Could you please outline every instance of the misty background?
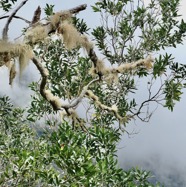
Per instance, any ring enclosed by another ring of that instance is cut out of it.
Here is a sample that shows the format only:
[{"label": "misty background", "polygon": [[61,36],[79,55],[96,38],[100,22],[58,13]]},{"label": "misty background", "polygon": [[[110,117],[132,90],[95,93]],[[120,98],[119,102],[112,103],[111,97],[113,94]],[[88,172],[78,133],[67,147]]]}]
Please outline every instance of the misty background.
[{"label": "misty background", "polygon": [[[186,92],[182,96],[182,98],[180,102],[176,104],[173,112],[169,111],[161,106],[160,105],[152,117],[149,123],[143,123],[139,121],[132,122],[128,127],[129,132],[135,130],[136,134],[129,136],[125,134],[122,136],[122,140],[118,145],[118,149],[119,165],[125,169],[136,166],[143,169],[152,171],[155,180],[156,179],[162,183],[164,183],[166,187],[186,187],[186,109]],[[5,66],[0,68],[0,96],[8,95],[17,106],[26,106],[29,104],[31,92],[28,86],[31,82],[39,80],[40,76],[35,66],[30,63],[28,68],[24,72],[21,80],[17,77],[12,87],[9,85],[8,74],[8,70]],[[87,9],[79,14],[78,17],[83,18],[91,29],[100,24],[100,19],[99,14],[93,13],[90,6],[93,5],[96,0],[69,0],[67,1],[63,0],[59,1],[57,0],[35,1],[30,0],[26,4],[18,13],[17,15],[24,17],[31,21],[34,12],[39,4],[43,9],[46,3],[55,5],[55,11],[65,10],[85,3],[88,5]],[[186,64],[186,40],[183,45],[179,45],[177,48],[165,50],[169,53],[172,53],[178,62]],[[27,26],[23,21],[14,19],[10,25],[9,36],[12,39],[19,37],[22,29]],[[183,14],[182,18],[186,20],[186,13],[183,8],[186,7],[186,1],[182,0],[180,7],[180,14]],[[0,20],[0,28],[3,28],[5,20]],[[147,0],[144,2],[148,4]],[[1,11],[0,16],[3,14]],[[17,1],[21,3],[21,0]]]}]

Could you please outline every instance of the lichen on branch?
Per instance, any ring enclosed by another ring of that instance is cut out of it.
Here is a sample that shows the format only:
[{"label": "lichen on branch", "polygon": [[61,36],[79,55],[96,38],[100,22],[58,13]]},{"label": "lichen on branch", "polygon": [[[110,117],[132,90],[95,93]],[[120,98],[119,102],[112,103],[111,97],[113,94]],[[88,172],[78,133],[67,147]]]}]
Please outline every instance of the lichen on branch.
[{"label": "lichen on branch", "polygon": [[[129,117],[127,116],[122,116],[119,114],[117,105],[108,106],[100,102],[99,98],[89,89],[89,86],[99,81],[117,82],[119,74],[121,74],[143,67],[147,69],[151,69],[153,65],[153,58],[150,56],[145,59],[141,59],[135,62],[128,63],[122,64],[117,67],[107,67],[103,60],[99,59],[99,58],[94,49],[94,45],[88,38],[88,37],[78,32],[77,28],[73,25],[72,18],[73,14],[77,13],[85,9],[87,5],[82,5],[66,11],[61,11],[56,13],[47,19],[45,24],[40,21],[41,10],[40,7],[37,8],[31,21],[28,29],[26,30],[24,40],[23,38],[23,43],[20,44],[8,42],[7,40],[0,41],[0,51],[1,65],[7,65],[11,59],[18,58],[21,73],[26,66],[29,60],[33,62],[39,71],[41,75],[40,92],[41,96],[48,102],[49,102],[55,111],[63,111],[63,114],[71,118],[75,122],[82,122],[76,113],[75,108],[82,102],[83,98],[87,97],[94,102],[95,106],[110,113],[112,113],[119,122],[125,124]],[[67,104],[64,104],[60,98],[54,95],[51,91],[48,86],[48,80],[49,72],[40,61],[33,54],[33,48],[40,42],[45,42],[46,38],[51,36],[53,34],[61,35],[62,41],[67,50],[71,50],[75,48],[84,48],[89,58],[92,63],[92,67],[89,72],[92,76],[92,80],[85,86],[82,89],[79,95]],[[11,66],[10,75],[10,82],[11,84],[16,73],[15,68],[15,63]],[[9,16],[9,20],[5,26],[3,34],[3,38],[7,38],[8,26],[11,20]],[[15,12],[11,17],[15,16]]]},{"label": "lichen on branch", "polygon": [[[0,62],[1,66],[5,65],[8,67],[12,60],[14,61],[17,60],[19,64],[19,70],[20,76],[27,65],[29,61],[33,56],[33,52],[31,47],[30,46],[23,43],[14,43],[2,40],[0,42]],[[11,70],[10,72],[10,78],[8,79],[12,80],[8,82],[11,84],[12,84],[12,82],[15,77],[15,72],[13,77],[11,74]]]}]

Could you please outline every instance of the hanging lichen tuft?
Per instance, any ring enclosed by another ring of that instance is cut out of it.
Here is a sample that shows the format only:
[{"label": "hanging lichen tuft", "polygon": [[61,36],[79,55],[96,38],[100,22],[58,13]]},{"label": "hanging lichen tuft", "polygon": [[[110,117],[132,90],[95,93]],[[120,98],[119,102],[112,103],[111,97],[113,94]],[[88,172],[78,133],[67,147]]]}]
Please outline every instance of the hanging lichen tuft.
[{"label": "hanging lichen tuft", "polygon": [[10,69],[9,80],[9,85],[12,85],[14,79],[16,75],[16,67],[15,62],[14,62],[11,67]]},{"label": "hanging lichen tuft", "polygon": [[33,57],[33,53],[31,47],[25,44],[13,43],[1,40],[0,43],[0,66],[5,65],[11,69],[12,69],[11,64],[10,66],[10,61],[13,59],[18,60],[19,64],[19,66],[20,72],[19,70],[20,75],[21,75],[23,71],[28,64],[29,60]]},{"label": "hanging lichen tuft", "polygon": [[62,34],[63,38],[63,42],[64,42],[66,48],[70,50],[79,46],[80,46],[81,42],[82,39],[80,34],[74,26],[74,25],[66,21],[62,22],[64,23],[61,23],[58,29],[58,33]]}]

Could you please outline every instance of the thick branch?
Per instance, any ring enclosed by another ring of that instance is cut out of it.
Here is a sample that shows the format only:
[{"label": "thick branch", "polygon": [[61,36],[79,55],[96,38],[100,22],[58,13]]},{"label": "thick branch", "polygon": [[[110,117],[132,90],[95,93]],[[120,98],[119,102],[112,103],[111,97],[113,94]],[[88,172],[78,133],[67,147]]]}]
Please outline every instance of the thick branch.
[{"label": "thick branch", "polygon": [[46,99],[45,94],[44,96],[43,91],[45,88],[47,81],[48,74],[45,69],[39,61],[35,58],[32,59],[33,62],[36,66],[40,73],[41,73],[42,79],[40,86],[40,91],[42,96]]},{"label": "thick branch", "polygon": [[59,104],[59,98],[53,95],[50,91],[45,89],[47,83],[48,77],[48,70],[44,67],[42,65],[35,57],[33,58],[32,59],[33,63],[35,64],[40,73],[42,78],[40,86],[40,93],[44,99],[45,99],[52,105],[53,109],[57,111],[57,110],[61,110],[63,107],[68,114],[69,112],[68,110],[77,106],[82,100],[86,93],[89,86],[95,82],[99,80],[100,79],[95,79],[88,83],[88,85],[84,87],[81,93],[77,99],[71,103],[62,105],[63,104]]},{"label": "thick branch", "polygon": [[118,109],[116,105],[111,106],[111,107],[106,105],[102,103],[101,102],[97,96],[90,90],[87,90],[86,92],[86,96],[91,99],[92,99],[95,105],[103,110],[105,110],[109,112],[111,112],[115,115],[116,119],[118,119],[120,123],[124,124],[125,126],[125,124],[130,117],[128,116],[122,116],[118,113]]},{"label": "thick branch", "polygon": [[[88,54],[89,56],[89,57],[93,63],[94,64],[94,68],[95,68],[99,65],[96,64],[99,63],[98,57],[97,56],[93,48],[91,48]],[[98,75],[101,80],[102,74],[102,72],[97,72]]]},{"label": "thick branch", "polygon": [[[51,97],[48,97],[45,87],[47,83],[48,77],[48,73],[47,69],[43,67],[41,63],[34,57],[35,58],[32,58],[33,63],[34,63],[41,74],[42,78],[40,86],[40,92],[44,99],[46,99],[52,106],[54,110],[59,110],[61,109],[55,99],[51,99]],[[56,97],[52,95],[52,98],[54,98]]]},{"label": "thick branch", "polygon": [[8,33],[9,25],[15,15],[18,11],[28,0],[23,0],[25,1],[22,1],[20,5],[11,13],[13,14],[10,14],[9,19],[8,17],[7,23],[6,23],[4,28],[3,31],[3,39],[6,40],[8,39]]}]

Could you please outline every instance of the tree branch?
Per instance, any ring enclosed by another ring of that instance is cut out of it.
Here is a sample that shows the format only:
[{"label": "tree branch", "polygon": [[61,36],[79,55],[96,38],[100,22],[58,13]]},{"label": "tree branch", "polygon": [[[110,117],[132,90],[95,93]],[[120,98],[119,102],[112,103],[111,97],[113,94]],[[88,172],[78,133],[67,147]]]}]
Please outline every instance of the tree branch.
[{"label": "tree branch", "polygon": [[47,83],[48,77],[48,70],[44,67],[42,65],[34,56],[32,59],[33,63],[34,63],[41,74],[42,80],[41,79],[40,89],[40,93],[43,97],[45,99],[50,103],[55,111],[58,110],[62,109],[61,108],[60,106],[59,108],[59,104],[56,100],[57,98],[58,100],[58,98],[54,96],[50,91],[50,93],[46,92],[47,90],[46,91],[45,87]]},{"label": "tree branch", "polygon": [[7,40],[8,38],[8,33],[9,25],[15,15],[18,11],[28,0],[23,0],[25,1],[22,1],[18,7],[12,12],[13,13],[9,15],[11,16],[8,17],[7,23],[6,23],[4,28],[3,31],[3,37],[2,35],[3,40]]},{"label": "tree branch", "polygon": [[84,87],[81,93],[77,99],[71,103],[68,104],[59,104],[59,102],[61,103],[60,98],[57,97],[53,95],[50,91],[45,88],[47,83],[48,77],[48,70],[44,67],[42,65],[35,56],[34,58],[33,56],[32,60],[35,65],[39,71],[41,75],[42,78],[40,86],[40,93],[44,99],[46,99],[52,106],[55,111],[60,110],[63,108],[64,108],[66,112],[70,114],[68,110],[77,106],[82,100],[86,93],[89,86],[95,82],[99,80],[100,79],[95,79],[89,82],[87,86]]},{"label": "tree branch", "polygon": [[83,86],[85,87],[83,88],[81,93],[77,99],[71,103],[67,105],[62,105],[64,106],[62,107],[67,109],[76,107],[82,100],[84,96],[85,96],[89,86],[94,83],[100,80],[97,78],[95,79],[93,79],[93,80],[89,82],[87,86]]},{"label": "tree branch", "polygon": [[87,8],[87,4],[84,4],[80,5],[74,8],[67,10],[68,11],[72,14],[75,14],[80,12],[81,11],[85,10]]},{"label": "tree branch", "polygon": [[146,113],[148,115],[145,118],[141,117],[140,116],[141,112],[142,114],[142,110],[144,107],[148,107],[150,103],[150,102],[154,102],[158,104],[160,104],[158,99],[161,97],[162,93],[159,93],[162,91],[163,87],[166,84],[161,83],[160,87],[159,88],[156,93],[152,96],[151,97],[152,93],[151,92],[152,84],[151,82],[149,89],[148,88],[149,95],[148,99],[142,102],[140,106],[137,111],[138,112],[133,113],[135,112],[129,111],[132,113],[132,117],[137,116],[140,120],[144,122],[148,122],[152,114],[155,110],[153,110],[149,115],[149,111],[148,110],[149,110],[148,108]]},{"label": "tree branch", "polygon": [[[26,19],[19,16],[13,16],[13,18],[19,19],[24,21],[29,24],[32,23],[30,21]],[[0,19],[4,19],[9,17],[11,16],[8,15],[0,17]]]},{"label": "tree branch", "polygon": [[[98,57],[91,42],[84,36],[79,33],[72,25],[70,31],[74,29],[74,32],[77,36],[77,40],[75,43],[79,43],[82,47],[86,49],[88,55],[94,66],[95,73],[98,75],[98,78],[92,80],[85,86],[83,88],[80,95],[73,101],[67,104],[63,104],[59,97],[56,97],[50,90],[46,88],[47,83],[49,74],[47,69],[42,65],[36,57],[34,57],[31,59],[39,71],[41,75],[40,92],[41,96],[48,102],[49,102],[55,111],[64,109],[67,116],[71,116],[74,121],[79,119],[74,109],[77,105],[81,102],[85,95],[92,99],[97,106],[103,110],[113,113],[116,118],[119,122],[124,124],[128,120],[133,116],[120,116],[116,104],[110,107],[100,102],[98,96],[94,95],[92,91],[88,90],[89,86],[97,81],[101,80],[103,76],[106,77],[112,75],[118,76],[118,73],[123,73],[139,67],[144,66],[148,69],[152,68],[152,63],[153,59],[151,57],[146,59],[142,59],[132,63],[123,64],[115,68],[107,68],[104,63]],[[47,24],[40,24],[37,26],[32,25],[39,22],[40,18],[41,10],[39,6],[35,12],[32,20],[30,24],[31,29],[27,32],[28,41],[34,44],[39,40],[43,40],[47,37],[49,33],[57,31],[65,37],[64,28],[60,25],[64,20],[69,18],[73,14],[75,14],[85,9],[88,5],[84,4],[73,8],[68,10],[68,11],[56,13],[54,16],[57,16],[57,21],[51,19]],[[8,27],[11,21],[14,17],[20,19],[22,18],[15,16],[16,12],[29,0],[24,0],[8,18],[7,22],[3,30],[3,39],[7,40]],[[141,110],[145,103],[151,101],[150,100],[143,102],[137,113],[133,115],[139,116]],[[38,33],[42,33],[39,39],[38,37]],[[45,33],[41,32],[45,30]],[[70,22],[68,26],[71,24]],[[61,32],[58,31],[61,30]]]}]

